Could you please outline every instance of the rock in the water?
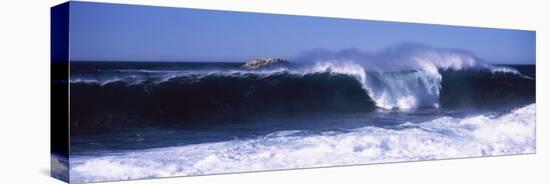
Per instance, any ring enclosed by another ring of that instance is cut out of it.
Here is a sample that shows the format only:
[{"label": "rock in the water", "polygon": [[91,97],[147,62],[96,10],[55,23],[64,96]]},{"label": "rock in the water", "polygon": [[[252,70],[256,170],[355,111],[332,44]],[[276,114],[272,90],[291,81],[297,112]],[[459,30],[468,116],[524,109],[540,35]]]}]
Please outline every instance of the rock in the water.
[{"label": "rock in the water", "polygon": [[288,61],[280,58],[259,58],[250,61],[241,66],[241,67],[249,69],[254,69],[267,67],[282,66],[286,66],[290,64]]}]

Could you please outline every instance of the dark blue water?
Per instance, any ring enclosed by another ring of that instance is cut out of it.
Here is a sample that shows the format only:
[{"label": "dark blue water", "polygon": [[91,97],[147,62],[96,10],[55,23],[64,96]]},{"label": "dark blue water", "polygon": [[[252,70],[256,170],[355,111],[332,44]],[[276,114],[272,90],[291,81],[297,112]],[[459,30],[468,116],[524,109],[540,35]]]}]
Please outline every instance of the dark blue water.
[{"label": "dark blue water", "polygon": [[51,162],[70,162],[71,168],[60,167],[56,170],[70,169],[71,182],[84,182],[147,178],[165,176],[181,176],[280,169],[434,159],[511,154],[533,153],[535,149],[535,65],[507,66],[491,66],[457,69],[441,69],[435,72],[421,68],[414,68],[398,71],[379,71],[357,64],[329,63],[308,63],[256,69],[241,68],[242,63],[192,63],[72,62],[70,80],[71,101],[70,121],[71,135],[70,160],[59,158]]},{"label": "dark blue water", "polygon": [[[524,77],[535,77],[534,66],[509,66],[521,72],[524,76],[513,74],[496,74],[484,71],[442,71],[443,78],[438,107],[418,107],[414,109],[386,109],[378,107],[375,101],[357,78],[347,73],[327,70],[313,71],[303,69],[308,66],[299,65],[294,68],[280,68],[265,70],[247,70],[240,67],[242,63],[110,63],[88,62],[71,64],[71,154],[95,154],[117,150],[135,150],[252,138],[279,131],[290,130],[302,130],[307,134],[316,134],[327,131],[345,131],[361,127],[373,126],[399,130],[401,124],[425,122],[441,117],[463,117],[474,114],[499,114],[520,106],[534,103],[534,90],[535,80]],[[397,77],[408,77],[406,71]]]}]

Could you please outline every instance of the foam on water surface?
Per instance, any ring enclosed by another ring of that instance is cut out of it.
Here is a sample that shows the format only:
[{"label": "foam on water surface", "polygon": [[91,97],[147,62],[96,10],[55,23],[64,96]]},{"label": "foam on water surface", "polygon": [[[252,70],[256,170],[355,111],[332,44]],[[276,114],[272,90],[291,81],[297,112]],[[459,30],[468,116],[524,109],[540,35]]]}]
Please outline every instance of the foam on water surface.
[{"label": "foam on water surface", "polygon": [[480,115],[461,118],[443,117],[421,123],[405,123],[395,128],[367,127],[353,129],[345,133],[328,131],[314,134],[309,134],[299,130],[281,131],[249,139],[228,141],[134,151],[116,152],[93,156],[71,156],[71,181],[84,182],[148,178],[155,177],[201,175],[208,174],[302,168],[359,164],[440,159],[534,153],[536,149],[535,134],[535,103],[501,115]]}]

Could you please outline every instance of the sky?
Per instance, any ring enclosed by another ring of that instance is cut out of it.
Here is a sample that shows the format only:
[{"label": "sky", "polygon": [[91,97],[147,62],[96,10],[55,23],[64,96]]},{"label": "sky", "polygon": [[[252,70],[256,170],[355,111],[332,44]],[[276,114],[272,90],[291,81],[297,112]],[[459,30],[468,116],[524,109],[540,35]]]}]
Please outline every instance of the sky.
[{"label": "sky", "polygon": [[490,63],[511,64],[535,64],[535,31],[465,27],[363,20],[253,13],[175,8],[82,2],[70,2],[70,53],[71,61],[193,61],[229,62],[244,61],[260,57],[272,57],[291,58],[309,50],[318,49],[334,50],[353,49],[370,52],[375,52],[403,42],[413,42],[439,48],[449,48],[469,51]]}]

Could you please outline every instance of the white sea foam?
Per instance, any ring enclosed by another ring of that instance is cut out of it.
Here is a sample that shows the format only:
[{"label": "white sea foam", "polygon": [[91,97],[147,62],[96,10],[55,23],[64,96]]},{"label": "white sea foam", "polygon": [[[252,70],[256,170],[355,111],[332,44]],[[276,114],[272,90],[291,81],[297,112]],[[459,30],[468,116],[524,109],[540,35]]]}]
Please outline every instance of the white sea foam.
[{"label": "white sea foam", "polygon": [[407,123],[403,125],[402,129],[387,129],[376,127],[366,127],[354,129],[347,133],[326,132],[321,134],[305,135],[298,131],[282,131],[251,139],[200,144],[112,154],[98,157],[71,156],[71,180],[77,182],[84,182],[131,179],[172,176],[181,176],[282,169],[390,162],[455,158],[535,153],[535,103],[499,116],[493,116],[483,115],[461,118],[444,117],[418,124]]},{"label": "white sea foam", "polygon": [[[69,169],[68,167],[67,158],[63,158],[60,156],[53,154],[52,155],[50,160],[51,168],[51,173],[53,177],[63,180],[67,180],[68,178],[68,173]],[[65,160],[64,162],[60,160]]]}]

